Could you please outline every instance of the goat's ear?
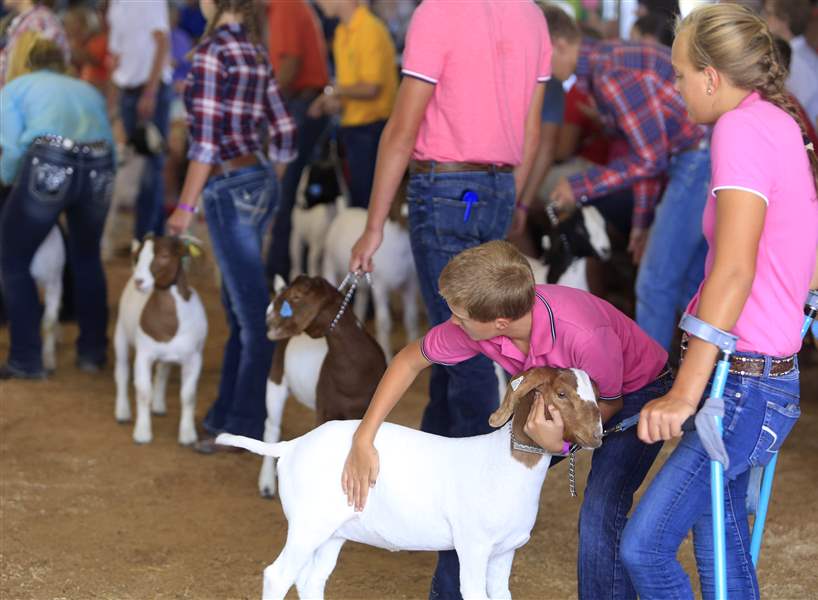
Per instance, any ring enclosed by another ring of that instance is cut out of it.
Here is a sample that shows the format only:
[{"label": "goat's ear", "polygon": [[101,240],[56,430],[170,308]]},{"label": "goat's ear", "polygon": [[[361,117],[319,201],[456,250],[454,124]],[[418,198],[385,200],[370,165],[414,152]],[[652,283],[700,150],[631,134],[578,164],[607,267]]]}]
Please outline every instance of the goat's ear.
[{"label": "goat's ear", "polygon": [[520,399],[534,389],[541,386],[551,375],[551,369],[545,368],[533,368],[514,378],[510,381],[506,392],[505,397],[497,411],[492,414],[489,419],[489,424],[493,427],[499,427],[505,423],[513,414]]},{"label": "goat's ear", "polygon": [[274,278],[274,285],[273,283],[274,293],[277,295],[281,293],[286,287],[286,282],[280,274],[276,274]]}]

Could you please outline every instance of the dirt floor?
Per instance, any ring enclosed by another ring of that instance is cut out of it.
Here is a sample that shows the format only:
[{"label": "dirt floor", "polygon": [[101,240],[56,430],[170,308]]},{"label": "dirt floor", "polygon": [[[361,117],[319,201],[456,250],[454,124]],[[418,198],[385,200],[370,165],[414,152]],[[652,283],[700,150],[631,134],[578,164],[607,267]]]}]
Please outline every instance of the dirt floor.
[{"label": "dirt floor", "polygon": [[[0,598],[140,599],[145,598],[259,598],[263,568],[275,558],[285,539],[286,523],[278,501],[260,499],[255,488],[260,459],[250,455],[201,456],[175,443],[179,412],[177,379],[171,380],[168,417],[154,418],[154,442],[140,447],[131,441],[131,427],[114,422],[114,382],[111,368],[98,375],[88,375],[73,368],[75,326],[64,326],[57,373],[46,382],[0,382]],[[818,521],[812,517],[818,509],[818,353],[808,349],[803,354],[803,416],[786,445],[779,466],[759,572],[763,597],[780,599],[818,598]],[[529,543],[516,554],[510,589],[517,598],[564,599],[575,597],[576,520],[580,500],[569,497],[565,462],[552,470],[544,485],[538,520]],[[351,543],[345,546],[326,590],[329,598],[421,598],[426,596],[436,556],[429,553],[392,553]],[[190,279],[204,298],[211,325],[198,397],[197,416],[201,419],[215,396],[226,329],[212,267],[207,263],[195,267]],[[416,382],[391,419],[416,428],[425,402],[426,379]],[[283,438],[299,436],[311,428],[314,415],[292,400],[285,409]],[[111,302],[114,306],[130,270],[126,258],[118,258],[107,265]],[[689,540],[680,552],[688,572],[694,572]],[[0,329],[0,357],[7,355],[8,331]],[[578,479],[583,482],[589,464],[587,455],[579,460]]]}]

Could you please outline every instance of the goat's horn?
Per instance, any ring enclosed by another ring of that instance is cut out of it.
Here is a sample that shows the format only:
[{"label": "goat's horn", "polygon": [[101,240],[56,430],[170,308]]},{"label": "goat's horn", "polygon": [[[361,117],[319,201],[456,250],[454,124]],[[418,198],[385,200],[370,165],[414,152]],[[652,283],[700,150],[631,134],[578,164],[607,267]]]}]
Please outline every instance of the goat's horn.
[{"label": "goat's horn", "polygon": [[493,427],[499,427],[505,423],[513,414],[520,399],[522,398],[533,389],[539,386],[544,382],[546,369],[536,368],[530,370],[511,380],[508,387],[503,401],[498,409],[489,418],[489,424]]}]

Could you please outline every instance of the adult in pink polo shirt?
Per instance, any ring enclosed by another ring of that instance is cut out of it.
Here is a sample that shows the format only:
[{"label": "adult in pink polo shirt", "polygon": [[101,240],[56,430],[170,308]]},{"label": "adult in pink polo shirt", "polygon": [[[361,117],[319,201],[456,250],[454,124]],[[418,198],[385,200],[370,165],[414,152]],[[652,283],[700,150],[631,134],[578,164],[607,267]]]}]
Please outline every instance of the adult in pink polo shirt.
[{"label": "adult in pink polo shirt", "polygon": [[[538,142],[544,83],[550,77],[551,46],[544,14],[531,0],[424,0],[414,13],[406,37],[402,79],[395,105],[380,141],[367,227],[351,253],[350,270],[372,270],[372,257],[380,245],[389,208],[408,166],[410,174],[407,195],[412,250],[430,323],[439,325],[450,317],[449,309],[438,293],[438,276],[448,261],[460,251],[491,240],[504,239],[514,217],[514,230],[522,230],[525,212],[514,210],[516,192],[525,180]],[[451,369],[434,365],[430,385],[430,399],[421,427],[424,431],[455,437],[485,433],[489,430],[488,419],[499,403],[493,365],[486,357],[476,357]],[[443,553],[431,594],[439,597],[460,596],[455,552]]]},{"label": "adult in pink polo shirt", "polygon": [[586,371],[598,387],[601,400],[613,400],[637,391],[654,381],[666,369],[667,353],[629,318],[606,301],[584,291],[558,285],[537,285],[535,302],[532,311],[532,326],[529,354],[525,356],[508,337],[503,336],[477,341],[471,339],[461,327],[449,321],[432,328],[423,339],[421,348],[424,355],[431,362],[442,364],[456,364],[479,354],[484,354],[513,375],[534,367],[547,366],[565,368],[578,368]]}]

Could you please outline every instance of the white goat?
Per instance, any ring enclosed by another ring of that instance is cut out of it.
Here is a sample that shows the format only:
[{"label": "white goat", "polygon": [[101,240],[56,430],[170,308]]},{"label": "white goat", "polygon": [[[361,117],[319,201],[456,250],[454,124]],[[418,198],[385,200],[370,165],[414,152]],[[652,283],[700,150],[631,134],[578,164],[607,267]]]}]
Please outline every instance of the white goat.
[{"label": "white goat", "polygon": [[[334,568],[342,545],[347,539],[390,550],[457,551],[460,562],[461,592],[464,598],[510,598],[508,583],[514,552],[528,541],[537,514],[540,494],[551,456],[532,454],[514,448],[511,442],[533,443],[523,430],[529,409],[537,391],[559,408],[566,425],[566,438],[587,447],[599,447],[602,440],[602,426],[593,386],[585,372],[573,369],[534,369],[515,379],[500,408],[489,421],[501,429],[485,435],[459,439],[443,438],[385,422],[374,439],[380,461],[379,477],[362,512],[354,512],[340,486],[341,474],[358,421],[331,421],[295,440],[271,445],[247,438],[222,433],[216,443],[242,447],[261,454],[279,457],[278,468],[282,506],[289,523],[287,541],[278,559],[264,570],[263,599],[282,599],[295,581],[300,598],[322,598],[326,580]],[[513,422],[502,425],[514,413]]]},{"label": "white goat", "polygon": [[55,225],[50,231],[33,256],[30,268],[31,275],[38,287],[42,290],[44,307],[44,311],[41,323],[43,340],[42,353],[43,366],[48,371],[53,371],[56,367],[56,341],[58,334],[58,319],[63,287],[63,275],[66,259],[65,246],[59,228]]},{"label": "white goat", "polygon": [[[117,390],[115,417],[120,423],[131,420],[131,411],[128,397],[129,347],[135,347],[134,376],[137,398],[137,417],[133,434],[134,442],[147,443],[152,440],[150,413],[166,414],[165,392],[170,363],[180,363],[182,372],[181,395],[182,407],[178,438],[179,444],[188,445],[197,441],[194,419],[197,383],[202,363],[202,352],[207,332],[207,320],[203,305],[197,293],[187,285],[181,258],[188,251],[179,239],[147,237],[139,249],[134,273],[127,283],[120,299],[114,342],[116,357],[115,377]],[[154,362],[158,362],[154,384],[151,386],[151,372]]]},{"label": "white goat", "polygon": [[[399,291],[402,299],[403,320],[408,342],[419,338],[418,316],[419,312],[419,286],[408,234],[405,228],[390,219],[385,222],[382,244],[373,257],[372,293],[376,323],[376,338],[384,351],[388,362],[392,356],[390,339],[392,324],[389,302],[389,296],[392,291]],[[355,207],[341,209],[327,232],[323,266],[323,277],[336,286],[348,271],[349,259],[354,244],[364,231],[368,212],[364,209]],[[355,314],[361,322],[365,321],[368,296],[366,287],[359,287],[355,299]]]}]

